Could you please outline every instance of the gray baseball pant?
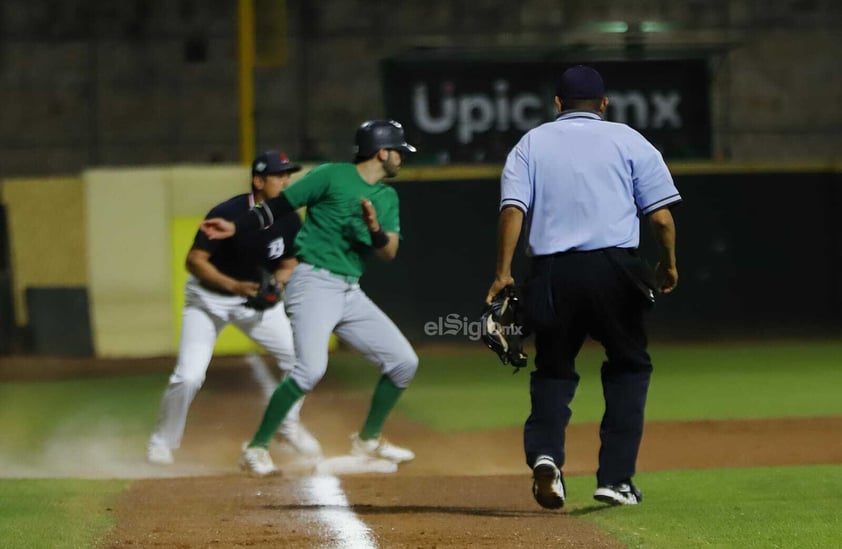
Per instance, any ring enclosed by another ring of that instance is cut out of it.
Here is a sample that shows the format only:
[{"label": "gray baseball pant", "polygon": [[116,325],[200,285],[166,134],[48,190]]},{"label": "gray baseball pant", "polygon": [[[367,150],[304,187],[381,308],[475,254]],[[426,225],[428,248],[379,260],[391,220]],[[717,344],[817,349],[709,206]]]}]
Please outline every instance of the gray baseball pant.
[{"label": "gray baseball pant", "polygon": [[300,263],[295,269],[286,287],[284,301],[286,311],[291,321],[296,360],[290,375],[302,391],[310,392],[325,374],[328,362],[328,347],[331,333],[335,332],[338,337],[360,353],[400,388],[407,387],[415,375],[419,359],[408,341],[391,319],[364,293],[355,279],[334,274],[305,263]]}]

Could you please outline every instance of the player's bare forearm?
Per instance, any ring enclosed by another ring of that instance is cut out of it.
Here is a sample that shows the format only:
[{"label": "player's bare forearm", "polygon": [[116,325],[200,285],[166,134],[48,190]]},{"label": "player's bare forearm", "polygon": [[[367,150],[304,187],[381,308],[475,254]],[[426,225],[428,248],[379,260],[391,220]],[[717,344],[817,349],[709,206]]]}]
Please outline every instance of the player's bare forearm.
[{"label": "player's bare forearm", "polygon": [[519,208],[509,206],[505,208],[500,212],[498,228],[497,251],[496,278],[511,276],[511,266],[512,260],[522,227],[523,217],[523,213]]},{"label": "player's bare forearm", "polygon": [[494,296],[505,287],[514,283],[511,271],[511,266],[514,253],[521,232],[523,221],[523,213],[519,208],[509,206],[500,211],[497,240],[497,257],[495,277],[487,295],[486,303],[490,303]]},{"label": "player's bare forearm", "polygon": [[673,216],[668,208],[663,208],[649,214],[650,225],[659,249],[659,260],[656,266],[656,277],[659,291],[663,293],[669,293],[676,287],[678,280],[675,246],[676,242],[676,231]]},{"label": "player's bare forearm", "polygon": [[207,236],[210,240],[224,239],[233,236],[236,232],[236,225],[231,221],[221,218],[211,218],[202,221],[200,224],[200,228]]},{"label": "player's bare forearm", "polygon": [[298,260],[294,257],[281,259],[278,269],[275,271],[274,276],[277,282],[282,285],[285,285],[288,281],[295,267],[298,263]]},{"label": "player's bare forearm", "polygon": [[204,284],[238,295],[245,297],[252,295],[256,292],[258,286],[255,282],[237,280],[222,273],[210,262],[210,254],[205,250],[194,248],[188,253],[186,261],[186,267],[189,272]]}]

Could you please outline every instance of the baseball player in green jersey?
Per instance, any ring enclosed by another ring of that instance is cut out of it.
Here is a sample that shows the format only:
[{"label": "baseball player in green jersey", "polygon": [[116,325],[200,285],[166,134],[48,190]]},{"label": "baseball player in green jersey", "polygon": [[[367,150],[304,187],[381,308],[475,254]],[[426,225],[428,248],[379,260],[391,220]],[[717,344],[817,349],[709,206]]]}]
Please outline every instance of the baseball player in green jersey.
[{"label": "baseball player in green jersey", "polygon": [[368,297],[358,285],[368,258],[374,254],[387,261],[396,257],[400,236],[398,197],[396,191],[381,180],[397,176],[404,155],[416,150],[405,141],[403,128],[396,121],[374,120],[363,123],[355,133],[355,163],[329,163],[318,166],[275,198],[267,201],[233,222],[220,218],[204,220],[200,228],[212,239],[228,238],[237,233],[254,233],[269,226],[287,212],[307,206],[307,215],[295,242],[298,261],[286,287],[284,302],[292,327],[296,361],[292,371],[276,389],[268,404],[259,428],[251,441],[244,446],[240,465],[249,473],[260,476],[272,474],[277,470],[268,451],[269,442],[293,405],[316,386],[327,370],[329,340],[332,333],[365,356],[382,374],[375,388],[368,415],[360,431],[351,435],[351,454],[400,463],[413,459],[415,453],[387,442],[381,435],[382,425],[417,371],[418,357],[405,337],[391,320]]}]

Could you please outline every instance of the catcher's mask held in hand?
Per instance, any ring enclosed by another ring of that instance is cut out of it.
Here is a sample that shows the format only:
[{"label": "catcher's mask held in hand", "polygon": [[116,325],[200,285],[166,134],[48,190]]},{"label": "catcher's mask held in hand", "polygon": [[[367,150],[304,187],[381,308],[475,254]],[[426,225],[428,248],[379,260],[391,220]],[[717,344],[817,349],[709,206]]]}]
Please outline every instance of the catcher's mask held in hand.
[{"label": "catcher's mask held in hand", "polygon": [[246,299],[245,306],[260,311],[266,310],[278,304],[281,300],[281,289],[273,274],[267,271],[263,270],[261,276],[260,286],[256,295]]},{"label": "catcher's mask held in hand", "polygon": [[495,295],[490,304],[485,307],[481,316],[482,330],[481,340],[498,355],[503,364],[512,364],[517,370],[527,365],[527,356],[522,349],[524,333],[521,319],[520,302],[513,286],[508,286]]}]

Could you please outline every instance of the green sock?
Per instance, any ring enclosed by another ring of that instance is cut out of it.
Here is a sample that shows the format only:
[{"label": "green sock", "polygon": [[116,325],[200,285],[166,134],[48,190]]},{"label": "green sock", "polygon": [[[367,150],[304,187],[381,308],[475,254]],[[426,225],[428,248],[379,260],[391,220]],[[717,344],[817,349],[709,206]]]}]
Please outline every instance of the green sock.
[{"label": "green sock", "polygon": [[379,437],[384,423],[387,417],[397,402],[403,390],[395,385],[385,374],[379,380],[372,397],[371,405],[368,416],[359,435],[360,439],[367,440]]},{"label": "green sock", "polygon": [[269,443],[282,422],[292,407],[305,393],[299,387],[291,377],[286,377],[278,386],[275,390],[268,404],[258,430],[249,444],[249,447],[261,447],[268,448]]}]

